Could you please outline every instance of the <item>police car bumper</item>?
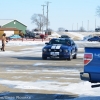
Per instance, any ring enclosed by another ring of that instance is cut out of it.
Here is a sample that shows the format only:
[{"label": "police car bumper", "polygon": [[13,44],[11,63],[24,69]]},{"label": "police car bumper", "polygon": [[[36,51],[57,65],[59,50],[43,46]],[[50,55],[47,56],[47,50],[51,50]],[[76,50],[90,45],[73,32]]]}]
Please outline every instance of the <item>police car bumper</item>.
[{"label": "police car bumper", "polygon": [[90,81],[90,77],[89,73],[87,73],[81,72],[80,75],[81,80],[88,81]]},{"label": "police car bumper", "polygon": [[59,53],[59,55],[52,55],[49,53],[43,53],[43,55],[42,53],[43,57],[47,57],[54,58],[69,58],[71,56],[69,54],[65,54]]}]

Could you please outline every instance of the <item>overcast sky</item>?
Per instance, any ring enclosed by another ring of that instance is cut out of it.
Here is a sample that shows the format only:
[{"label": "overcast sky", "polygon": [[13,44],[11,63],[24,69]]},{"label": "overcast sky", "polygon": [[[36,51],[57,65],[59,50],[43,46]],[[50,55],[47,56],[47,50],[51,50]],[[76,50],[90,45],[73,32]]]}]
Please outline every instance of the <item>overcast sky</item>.
[{"label": "overcast sky", "polygon": [[[49,13],[50,26],[48,26],[54,30],[56,30],[60,27],[64,27],[66,29],[71,30],[73,26],[73,30],[77,30],[77,25],[79,29],[82,25],[83,22],[83,26],[87,31],[88,27],[90,30],[94,30],[95,26],[95,18],[96,20],[96,26],[100,26],[100,19],[97,15],[96,17],[96,9],[99,5],[100,7],[100,0],[50,0],[48,1],[52,3],[49,4]],[[36,13],[38,14],[43,13],[42,10],[42,6],[40,5],[46,4],[46,0],[0,0],[0,10],[1,14],[0,15],[0,19],[15,19],[27,25],[28,29],[30,29],[30,30],[36,27],[35,25],[31,23],[31,16]],[[45,16],[46,14],[46,10],[47,10],[45,6]],[[89,26],[88,24],[89,22]]]}]

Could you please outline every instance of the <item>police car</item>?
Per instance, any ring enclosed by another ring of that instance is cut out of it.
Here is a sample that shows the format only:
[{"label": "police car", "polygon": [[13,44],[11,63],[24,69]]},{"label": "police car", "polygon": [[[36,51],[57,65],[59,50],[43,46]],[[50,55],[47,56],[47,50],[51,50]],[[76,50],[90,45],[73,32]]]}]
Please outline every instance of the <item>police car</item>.
[{"label": "police car", "polygon": [[54,38],[50,40],[49,43],[44,43],[47,45],[43,47],[42,52],[42,59],[45,60],[49,57],[52,58],[63,58],[69,60],[73,59],[71,58],[76,59],[77,57],[77,53],[78,49],[76,45],[72,39],[68,38]]}]

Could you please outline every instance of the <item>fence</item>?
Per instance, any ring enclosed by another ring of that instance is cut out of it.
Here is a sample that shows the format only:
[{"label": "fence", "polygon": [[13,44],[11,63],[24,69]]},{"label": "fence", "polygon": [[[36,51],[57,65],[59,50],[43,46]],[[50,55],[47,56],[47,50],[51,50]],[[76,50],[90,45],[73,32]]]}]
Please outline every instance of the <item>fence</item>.
[{"label": "fence", "polygon": [[[19,39],[6,39],[9,41],[23,41],[21,42],[26,41],[42,41],[40,42],[46,41],[50,41],[51,38],[42,39],[30,38],[21,38]],[[1,39],[0,38],[0,40],[1,40]]]}]

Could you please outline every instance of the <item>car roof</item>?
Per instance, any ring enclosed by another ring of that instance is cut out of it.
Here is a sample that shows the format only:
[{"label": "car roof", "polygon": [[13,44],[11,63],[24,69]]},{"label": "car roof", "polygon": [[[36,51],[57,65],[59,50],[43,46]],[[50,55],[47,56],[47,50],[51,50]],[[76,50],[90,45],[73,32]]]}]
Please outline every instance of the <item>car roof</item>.
[{"label": "car roof", "polygon": [[60,35],[63,36],[69,36],[67,35]]},{"label": "car roof", "polygon": [[63,40],[71,40],[69,41],[73,40],[69,38],[54,38],[50,40],[56,39]]},{"label": "car roof", "polygon": [[60,39],[61,38],[71,38],[67,35],[61,35]]}]

